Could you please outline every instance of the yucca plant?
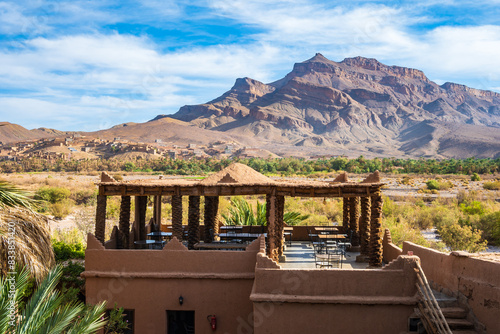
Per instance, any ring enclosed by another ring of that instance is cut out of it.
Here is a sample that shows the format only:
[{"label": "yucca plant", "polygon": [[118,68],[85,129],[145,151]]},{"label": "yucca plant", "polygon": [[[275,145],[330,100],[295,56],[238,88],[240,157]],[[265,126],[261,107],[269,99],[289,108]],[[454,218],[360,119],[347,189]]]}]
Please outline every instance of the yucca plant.
[{"label": "yucca plant", "polygon": [[[40,283],[28,301],[22,306],[22,296],[28,286],[29,278],[29,271],[25,268],[16,275],[7,277],[0,277],[0,333],[32,334],[37,333],[57,334],[61,333],[72,334],[95,333],[105,325],[106,321],[104,317],[105,306],[104,302],[94,306],[86,306],[80,302],[74,302],[63,305],[63,297],[56,288],[63,271],[60,266],[55,266]],[[15,280],[15,291],[11,292],[9,280]],[[11,313],[11,302],[15,302],[16,312]]]}]

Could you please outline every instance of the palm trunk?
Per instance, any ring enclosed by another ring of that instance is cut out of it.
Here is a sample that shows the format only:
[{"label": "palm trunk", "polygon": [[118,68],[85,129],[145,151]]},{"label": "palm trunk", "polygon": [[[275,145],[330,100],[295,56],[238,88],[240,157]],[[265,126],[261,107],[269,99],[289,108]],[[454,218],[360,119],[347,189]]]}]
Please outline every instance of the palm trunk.
[{"label": "palm trunk", "polygon": [[193,249],[194,244],[199,243],[199,230],[200,208],[200,196],[189,196],[188,222],[188,249]]},{"label": "palm trunk", "polygon": [[218,212],[219,196],[205,196],[205,200],[204,223],[204,242],[209,243],[213,241],[214,234],[216,233],[216,217]]},{"label": "palm trunk", "polygon": [[123,239],[117,240],[117,245],[119,249],[125,249],[129,248],[130,221],[130,214],[131,200],[130,196],[122,196],[121,201],[120,209],[119,224],[119,230],[123,236]]},{"label": "palm trunk", "polygon": [[183,213],[182,196],[177,195],[173,195],[172,198],[171,202],[172,206],[172,234],[180,241],[182,241],[183,237],[182,218]]},{"label": "palm trunk", "polygon": [[379,192],[378,194],[372,197],[371,217],[370,232],[370,260],[369,265],[372,267],[381,267],[383,258],[382,250],[381,227],[382,199]]}]

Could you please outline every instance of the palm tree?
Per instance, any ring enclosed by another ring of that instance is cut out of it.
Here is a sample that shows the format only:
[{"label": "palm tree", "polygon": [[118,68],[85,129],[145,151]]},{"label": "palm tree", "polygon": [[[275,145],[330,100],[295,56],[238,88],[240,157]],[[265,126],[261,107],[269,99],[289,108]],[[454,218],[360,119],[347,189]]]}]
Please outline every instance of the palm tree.
[{"label": "palm tree", "polygon": [[[222,214],[227,226],[228,225],[259,225],[264,226],[267,224],[266,215],[266,203],[261,204],[261,203],[257,201],[257,209],[255,214],[250,204],[242,197],[234,197],[230,199],[232,205],[229,209],[229,214]],[[310,215],[301,215],[300,213],[293,211],[284,213],[283,220],[287,225],[296,225],[308,218]]]},{"label": "palm tree", "polygon": [[[87,308],[82,302],[75,302],[63,304],[63,297],[56,288],[62,273],[62,267],[57,266],[49,272],[45,279],[41,281],[36,290],[25,304],[22,304],[22,297],[29,284],[29,271],[25,269],[12,278],[0,277],[0,333],[30,334],[35,333],[63,333],[67,334],[94,333],[103,327],[106,322],[104,318],[105,302]],[[15,279],[15,288],[14,293],[11,292],[11,279]],[[17,309],[11,313],[12,300]]]},{"label": "palm tree", "polygon": [[49,269],[55,265],[55,261],[48,227],[48,223],[45,217],[39,214],[34,211],[38,202],[30,198],[26,192],[6,182],[0,182],[0,274],[4,277],[9,270],[9,255],[14,255],[16,264],[22,267],[27,267],[33,276],[39,281],[48,273]]}]

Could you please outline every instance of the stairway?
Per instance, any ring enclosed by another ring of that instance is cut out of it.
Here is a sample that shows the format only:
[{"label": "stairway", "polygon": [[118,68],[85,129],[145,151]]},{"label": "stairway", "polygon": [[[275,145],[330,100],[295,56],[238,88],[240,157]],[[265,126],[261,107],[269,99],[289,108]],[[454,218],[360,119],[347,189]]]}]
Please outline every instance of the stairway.
[{"label": "stairway", "polygon": [[[453,334],[479,334],[474,328],[474,323],[468,320],[468,311],[462,307],[460,307],[457,298],[446,295],[437,291],[433,290],[434,297],[435,297],[447,322],[449,327]],[[418,318],[422,317],[420,310],[416,307],[413,317]],[[423,330],[423,326],[418,326],[421,328],[419,333],[425,333],[425,330]]]}]

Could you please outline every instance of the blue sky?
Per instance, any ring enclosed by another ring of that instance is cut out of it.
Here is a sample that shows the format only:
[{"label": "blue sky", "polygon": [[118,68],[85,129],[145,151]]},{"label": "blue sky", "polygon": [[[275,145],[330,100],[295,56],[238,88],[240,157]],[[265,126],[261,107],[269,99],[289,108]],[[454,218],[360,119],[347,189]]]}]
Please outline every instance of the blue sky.
[{"label": "blue sky", "polygon": [[64,1],[0,1],[0,120],[19,124],[27,128],[49,127],[61,130],[96,130],[127,122],[144,122],[160,114],[174,114],[182,105],[204,103],[226,92],[238,77],[248,77],[268,83],[281,78],[292,69],[294,63],[306,60],[318,52],[335,61],[354,56],[372,57],[388,65],[396,65],[421,69],[432,80],[440,84],[449,81],[500,92],[500,0],[457,1],[453,0],[392,1],[235,0],[165,1],[156,0],[138,1],[88,0]]}]

